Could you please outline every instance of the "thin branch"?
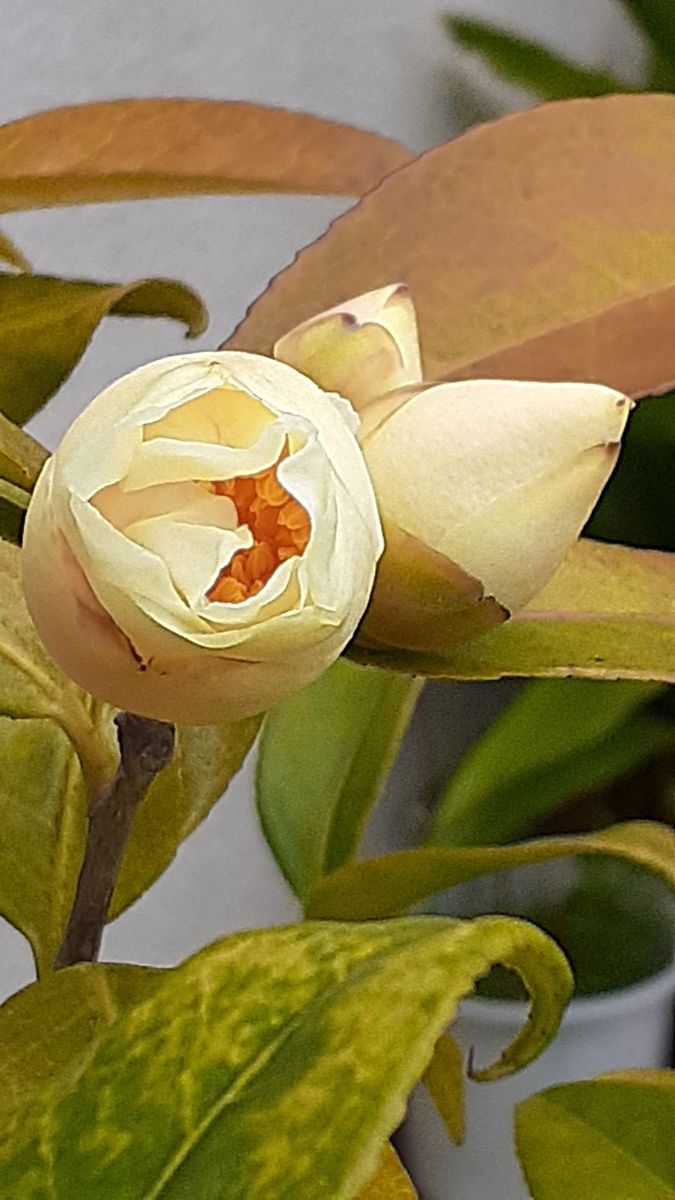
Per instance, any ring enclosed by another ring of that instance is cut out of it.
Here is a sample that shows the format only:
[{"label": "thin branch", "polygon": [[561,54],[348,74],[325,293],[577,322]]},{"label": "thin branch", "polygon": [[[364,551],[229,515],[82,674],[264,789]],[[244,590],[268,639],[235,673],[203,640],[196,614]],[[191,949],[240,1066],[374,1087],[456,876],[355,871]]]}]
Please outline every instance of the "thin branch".
[{"label": "thin branch", "polygon": [[90,807],[87,841],[75,897],[64,938],[55,962],[56,969],[84,961],[93,961],[97,958],[119,868],[137,808],[155,777],[172,759],[176,732],[172,725],[122,712],[115,719],[120,750],[120,763],[114,779],[94,797]]}]

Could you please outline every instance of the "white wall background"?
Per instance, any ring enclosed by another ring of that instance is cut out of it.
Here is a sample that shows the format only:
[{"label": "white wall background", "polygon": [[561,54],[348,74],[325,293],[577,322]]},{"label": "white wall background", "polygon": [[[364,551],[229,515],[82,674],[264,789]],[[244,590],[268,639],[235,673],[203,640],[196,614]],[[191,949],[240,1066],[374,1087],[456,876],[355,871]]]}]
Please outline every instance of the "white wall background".
[{"label": "white wall background", "polygon": [[[452,135],[463,124],[523,100],[516,92],[490,84],[489,76],[452,49],[439,24],[439,15],[448,10],[484,16],[543,39],[558,49],[636,76],[641,64],[637,39],[609,0],[308,0],[19,0],[0,0],[2,39],[0,122],[55,105],[131,95],[200,96],[251,100],[302,109],[377,130],[420,150]],[[343,209],[345,203],[327,198],[256,198],[159,201],[10,215],[2,224],[41,271],[119,281],[155,274],[179,277],[197,287],[212,313],[211,329],[193,348],[218,344],[271,276]],[[295,907],[258,837],[250,803],[250,765],[208,821],[182,849],[175,864],[153,890],[108,932],[104,949],[108,957],[169,964],[229,929],[293,918]],[[85,359],[51,407],[34,422],[35,433],[52,446],[77,411],[108,381],[139,363],[181,348],[181,333],[170,322],[108,321]],[[441,760],[447,751],[444,719],[450,726],[470,707],[472,728],[486,722],[486,688],[448,689],[440,698],[434,747]],[[30,979],[30,958],[22,939],[7,927],[0,927],[0,996]],[[380,829],[378,836],[396,840],[396,831]]]}]

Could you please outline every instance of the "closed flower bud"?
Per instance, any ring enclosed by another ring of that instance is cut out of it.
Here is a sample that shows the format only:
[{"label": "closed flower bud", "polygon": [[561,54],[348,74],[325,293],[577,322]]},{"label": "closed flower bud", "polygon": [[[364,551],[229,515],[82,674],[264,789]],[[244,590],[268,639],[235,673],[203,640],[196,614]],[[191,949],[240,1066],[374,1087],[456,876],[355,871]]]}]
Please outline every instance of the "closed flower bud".
[{"label": "closed flower bud", "polygon": [[222,352],[178,356],[146,365],[108,387],[74,423],[40,477],[28,512],[23,551],[25,592],[37,629],[57,663],[85,689],[118,707],[163,720],[197,724],[232,720],[262,711],[324,671],[350,640],[367,604],[382,543],[376,501],[355,432],[358,420],[347,402],[330,395],[286,365],[251,354]]},{"label": "closed flower bud", "polygon": [[[585,524],[614,467],[630,407],[628,399],[610,388],[589,384],[480,380],[435,385],[406,396],[392,408],[392,399],[363,413],[362,446],[380,508],[387,546],[362,635],[382,641],[387,623],[395,620],[408,586],[435,588],[436,604],[426,622],[409,611],[410,637],[400,623],[385,635],[414,648],[439,648],[443,640],[443,606],[448,605],[446,634],[451,642],[474,636],[524,606],[553,575]],[[392,595],[391,572],[397,572],[399,597]],[[386,598],[379,591],[389,580]],[[459,608],[462,624],[452,609]]]},{"label": "closed flower bud", "polygon": [[[583,527],[615,465],[630,408],[629,399],[614,390],[596,384],[482,380],[424,385],[409,343],[414,326],[410,302],[400,288],[386,288],[345,304],[304,324],[281,340],[276,350],[323,386],[342,386],[343,394],[358,406],[362,422],[359,436],[380,508],[386,546],[367,613],[359,629],[358,642],[365,647],[436,651],[475,637],[525,605],[553,575]],[[387,332],[410,369],[399,376],[396,390],[376,395],[377,380],[359,360],[374,340],[394,296],[405,296],[407,318],[387,325]],[[311,340],[336,313],[370,314],[343,326],[341,340],[333,326],[329,375],[321,358],[305,352]]]}]

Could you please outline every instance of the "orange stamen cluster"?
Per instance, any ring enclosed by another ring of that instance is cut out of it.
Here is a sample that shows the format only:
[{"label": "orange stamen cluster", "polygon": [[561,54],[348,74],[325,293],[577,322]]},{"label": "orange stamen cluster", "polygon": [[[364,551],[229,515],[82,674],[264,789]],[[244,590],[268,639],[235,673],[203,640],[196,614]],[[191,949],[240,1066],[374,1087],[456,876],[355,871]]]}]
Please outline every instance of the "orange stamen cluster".
[{"label": "orange stamen cluster", "polygon": [[275,465],[257,474],[214,483],[210,486],[216,494],[228,496],[235,504],[239,524],[248,525],[254,537],[254,546],[237,552],[231,561],[220,573],[216,581],[207,594],[210,601],[237,603],[257,594],[266,584],[278,566],[288,558],[302,555],[308,543],[311,531],[311,523],[308,513],[287,491],[277,478],[277,467],[288,455],[287,445]]}]

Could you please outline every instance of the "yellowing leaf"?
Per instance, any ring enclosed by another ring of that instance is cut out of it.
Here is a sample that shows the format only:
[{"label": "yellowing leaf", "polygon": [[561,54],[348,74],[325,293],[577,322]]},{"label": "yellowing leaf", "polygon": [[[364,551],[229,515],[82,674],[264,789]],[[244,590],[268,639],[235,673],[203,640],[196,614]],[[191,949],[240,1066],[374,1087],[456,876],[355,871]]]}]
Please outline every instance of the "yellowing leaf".
[{"label": "yellowing leaf", "polygon": [[55,1200],[94,1196],[99,1200],[148,1200],[152,1196],[221,1200],[224,1194],[262,1200],[285,1194],[296,1200],[354,1200],[377,1170],[384,1144],[402,1117],[407,1096],[426,1068],[436,1041],[476,979],[497,959],[520,971],[533,998],[530,1020],[487,1077],[500,1075],[527,1063],[553,1037],[573,983],[565,958],[552,941],[528,923],[500,917],[465,922],[419,917],[376,924],[311,923],[236,935],[206,949],[177,969],[165,972],[150,997],[117,1020],[82,1061],[71,1064],[53,1083],[7,1113],[0,1134],[0,1194],[19,1200],[47,1193]]},{"label": "yellowing leaf", "polygon": [[360,1200],[416,1200],[417,1194],[406,1172],[392,1147],[388,1143],[375,1176],[361,1195]]},{"label": "yellowing leaf", "polygon": [[592,1080],[555,1087],[524,1100],[516,1109],[516,1136],[518,1153],[533,1200],[567,1200],[575,1196],[588,1200],[675,1200],[675,1072],[663,1070],[630,1070],[602,1076]]},{"label": "yellowing leaf", "polygon": [[144,98],[93,103],[51,110],[0,127],[0,211],[151,197],[225,193],[276,192],[359,195],[377,184],[383,176],[411,159],[411,155],[398,144],[379,135],[300,113],[248,103],[191,99]]},{"label": "yellowing leaf", "polygon": [[197,294],[183,284],[161,279],[144,280],[129,284],[106,284],[33,275],[0,275],[0,409],[13,421],[22,423],[40,408],[58,388],[76,365],[100,321],[107,315],[171,317],[185,323],[189,336],[197,336],[207,325],[206,311]]},{"label": "yellowing leaf", "polygon": [[97,1040],[121,1014],[152,994],[163,975],[162,970],[123,964],[80,964],[48,976],[11,997],[0,1009],[0,1074],[3,1084],[0,1094],[0,1115],[27,1102],[77,1062],[92,1053]]},{"label": "yellowing leaf", "polygon": [[608,545],[583,539],[575,545],[555,577],[524,610],[499,627],[474,640],[437,655],[353,649],[355,659],[392,669],[458,679],[493,679],[502,676],[580,676],[599,679],[650,679],[675,683],[675,554]]},{"label": "yellowing leaf", "polygon": [[[113,719],[115,710],[98,703],[63,676],[44,650],[27,613],[20,581],[20,550],[0,541],[0,809],[3,815],[0,842],[0,912],[29,938],[41,971],[50,968],[60,943],[72,901],[84,849],[88,791],[98,787],[113,775],[118,760]],[[227,725],[178,728],[175,756],[169,768],[155,779],[137,812],[113,900],[114,914],[126,908],[160,875],[172,859],[181,841],[202,821],[241,765],[256,735],[258,718]]]},{"label": "yellowing leaf", "polygon": [[427,378],[492,377],[599,381],[635,395],[665,391],[675,380],[675,346],[670,335],[675,314],[675,96],[627,95],[549,104],[484,125],[428,152],[384,181],[383,185],[334,223],[326,235],[304,250],[253,306],[229,344],[266,353],[287,329],[345,299],[398,280],[408,283],[418,310]]},{"label": "yellowing leaf", "polygon": [[429,1093],[450,1137],[455,1144],[461,1145],[465,1138],[465,1115],[464,1092],[465,1069],[463,1055],[456,1042],[447,1034],[443,1034],[436,1043],[434,1054],[422,1080]]},{"label": "yellowing leaf", "polygon": [[107,780],[115,756],[106,740],[98,739],[96,721],[100,708],[72,682],[64,677],[47,654],[35,630],[26,608],[20,577],[20,550],[0,541],[0,716],[18,718],[47,718],[59,725],[79,754],[83,771],[93,787]]},{"label": "yellowing leaf", "polygon": [[597,833],[543,838],[502,846],[466,847],[426,847],[398,852],[350,864],[324,877],[316,886],[306,905],[308,916],[353,920],[380,918],[401,914],[437,893],[471,879],[500,870],[570,855],[606,855],[622,858],[653,871],[675,887],[675,830],[654,822],[636,821],[617,825]]},{"label": "yellowing leaf", "polygon": [[0,413],[0,478],[26,490],[31,491],[48,456],[46,450],[33,438]]}]

